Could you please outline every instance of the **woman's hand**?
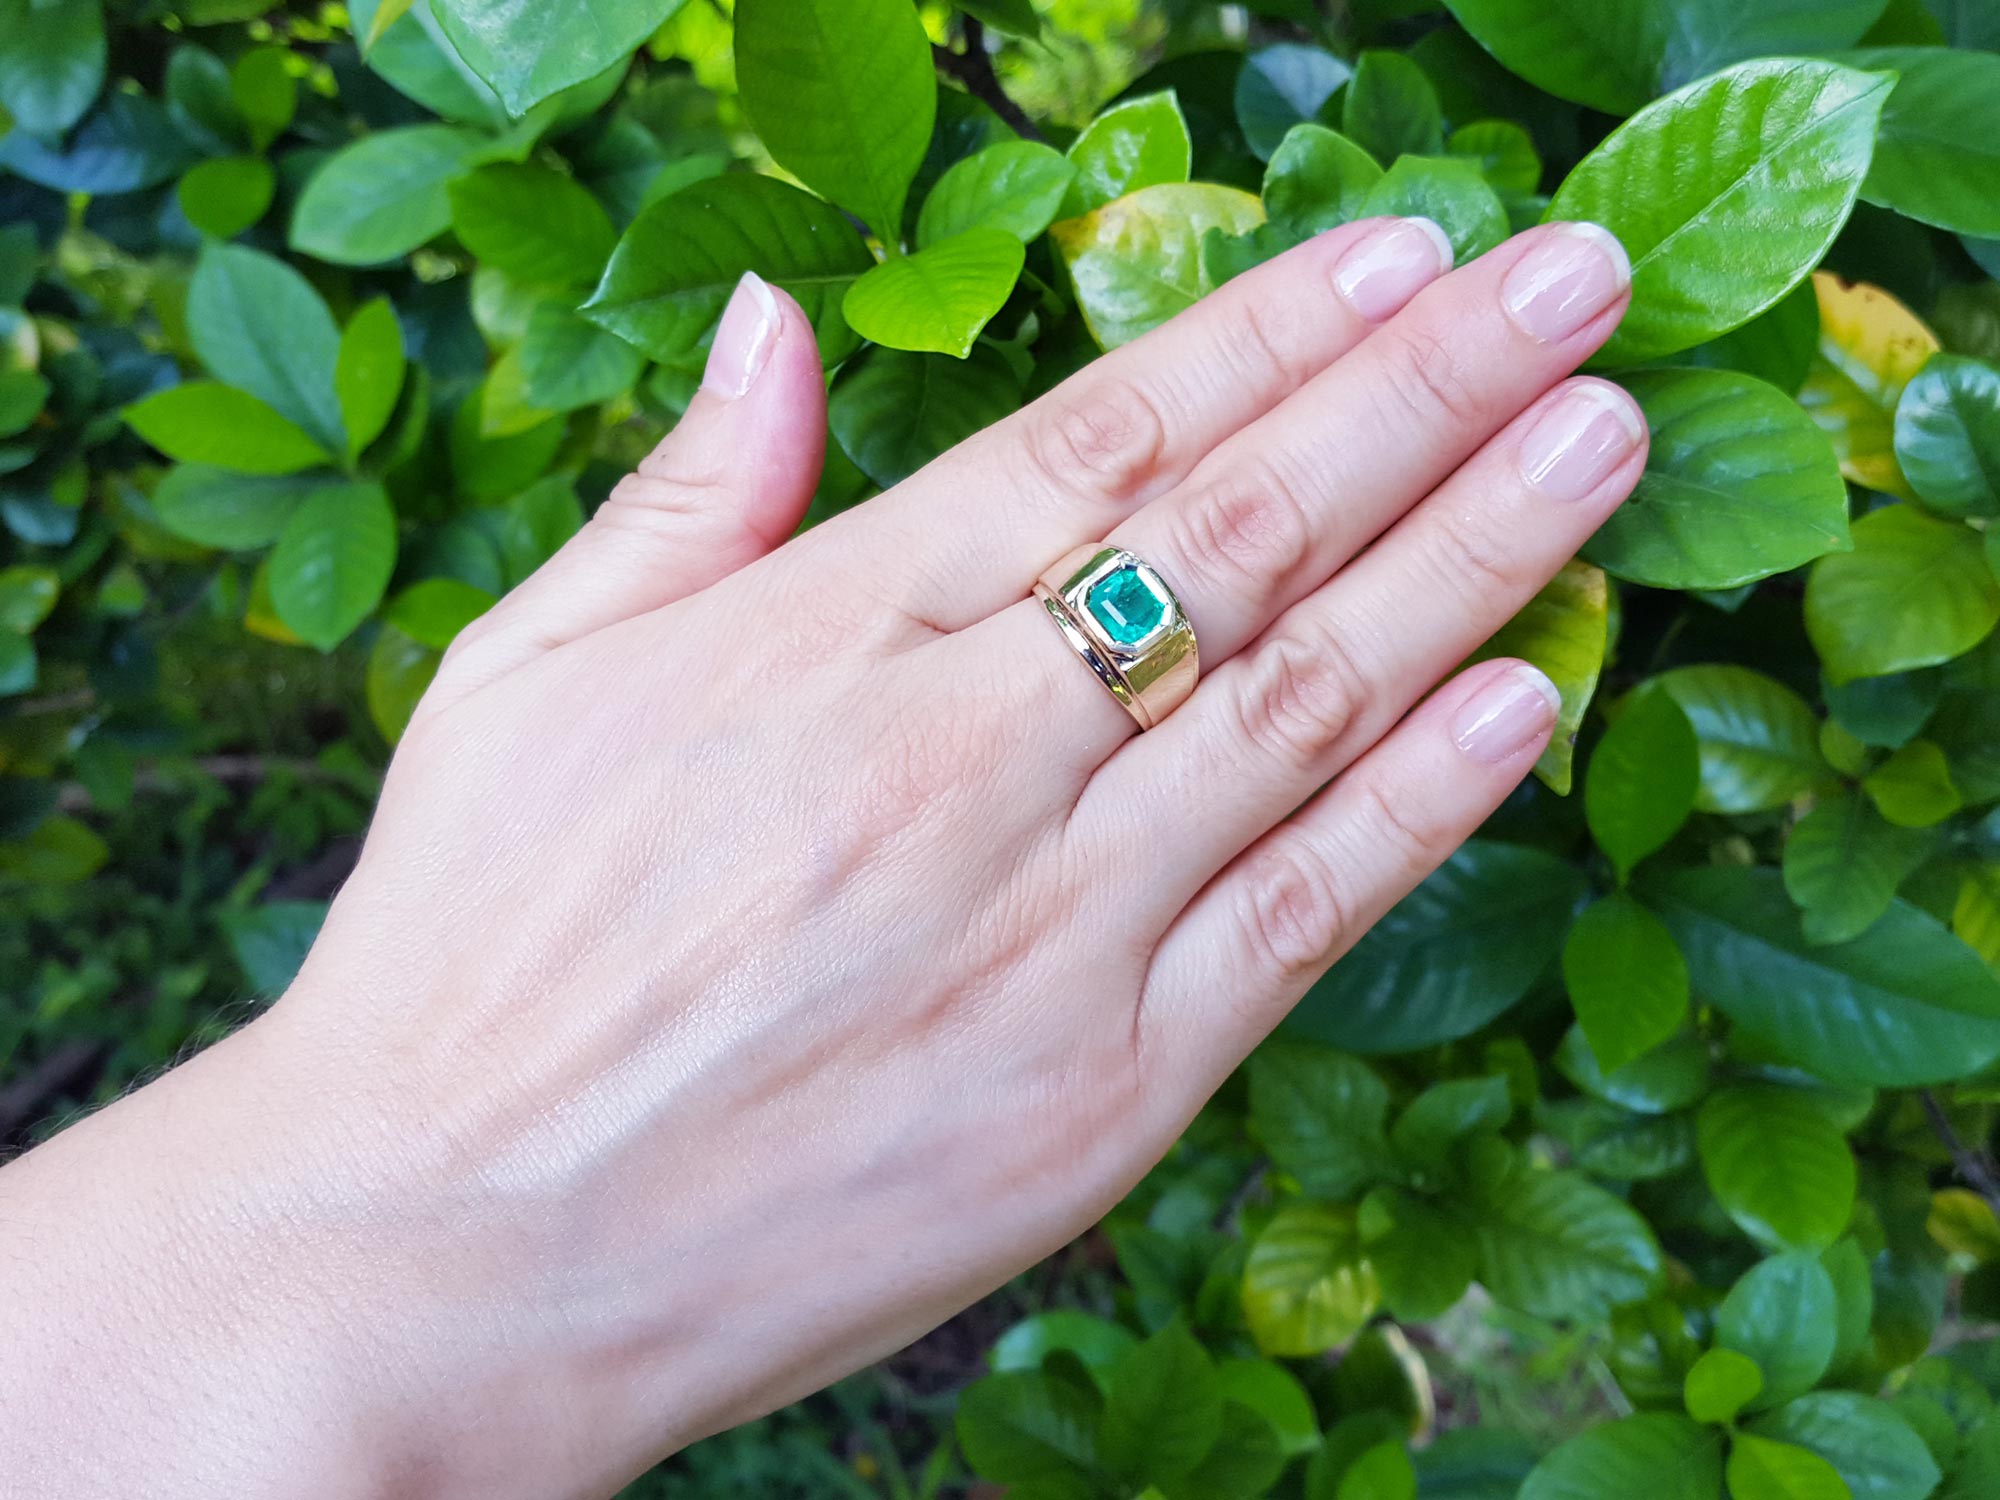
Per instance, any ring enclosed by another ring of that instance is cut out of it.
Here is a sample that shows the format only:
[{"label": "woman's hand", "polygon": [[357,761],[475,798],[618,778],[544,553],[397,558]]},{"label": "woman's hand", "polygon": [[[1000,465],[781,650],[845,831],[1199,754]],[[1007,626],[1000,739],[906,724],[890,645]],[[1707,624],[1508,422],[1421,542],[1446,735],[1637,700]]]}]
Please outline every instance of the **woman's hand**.
[{"label": "woman's hand", "polygon": [[[719,328],[705,388],[674,435],[557,558],[456,643],[397,754],[363,858],[292,993],[246,1032],[0,1174],[9,1274],[0,1464],[38,1494],[601,1496],[677,1445],[772,1408],[898,1347],[1086,1228],[1162,1154],[1198,1107],[1333,960],[1486,818],[1536,761],[1556,718],[1547,680],[1519,663],[1483,664],[1421,701],[1552,576],[1631,489],[1645,461],[1645,423],[1615,386],[1565,377],[1605,339],[1626,305],[1627,263],[1603,231],[1548,225],[1447,276],[1443,236],[1423,221],[1373,220],[1335,230],[1252,272],[880,498],[787,543],[818,476],[823,392],[813,332],[790,300],[748,279]],[[1071,549],[1109,537],[1171,581],[1197,629],[1206,674],[1191,701],[1144,737],[1028,595],[1036,576]]]}]

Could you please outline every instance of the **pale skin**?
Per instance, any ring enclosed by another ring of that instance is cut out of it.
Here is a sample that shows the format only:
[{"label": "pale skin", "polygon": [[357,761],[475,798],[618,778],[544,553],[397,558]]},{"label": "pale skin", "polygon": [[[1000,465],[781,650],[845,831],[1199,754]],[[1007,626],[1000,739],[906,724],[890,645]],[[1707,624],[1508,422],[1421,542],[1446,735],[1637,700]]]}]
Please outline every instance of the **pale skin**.
[{"label": "pale skin", "polygon": [[[1448,274],[1433,225],[1377,219],[1335,229],[1244,276],[882,496],[790,541],[821,463],[823,383],[810,325],[782,291],[739,287],[688,416],[567,548],[456,643],[396,755],[362,859],[292,991],[243,1032],[0,1170],[0,1490],[62,1497],[601,1497],[689,1441],[775,1408],[905,1344],[1087,1228],[1133,1184],[1314,980],[1483,821],[1532,768],[1556,721],[1545,678],[1511,661],[1453,672],[1564,563],[1629,493],[1645,463],[1644,420],[1616,387],[1573,374],[1623,315],[1630,272],[1602,230],[1545,225]],[[1143,737],[1028,596],[1035,577],[1071,548],[1108,537],[1150,561],[1177,590],[1200,637],[1205,677],[1188,704]]]}]

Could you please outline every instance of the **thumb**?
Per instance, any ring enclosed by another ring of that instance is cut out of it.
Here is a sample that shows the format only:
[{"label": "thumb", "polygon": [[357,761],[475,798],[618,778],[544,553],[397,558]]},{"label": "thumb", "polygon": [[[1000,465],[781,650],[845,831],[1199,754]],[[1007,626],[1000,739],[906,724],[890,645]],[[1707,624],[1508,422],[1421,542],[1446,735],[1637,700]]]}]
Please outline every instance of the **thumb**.
[{"label": "thumb", "polygon": [[579,533],[505,600],[461,633],[442,665],[426,706],[434,708],[465,696],[544,652],[700,591],[776,548],[797,526],[819,479],[826,433],[825,388],[814,329],[794,300],[750,272],[736,286],[717,327],[700,389],[680,422],[635,473],[625,478]]}]

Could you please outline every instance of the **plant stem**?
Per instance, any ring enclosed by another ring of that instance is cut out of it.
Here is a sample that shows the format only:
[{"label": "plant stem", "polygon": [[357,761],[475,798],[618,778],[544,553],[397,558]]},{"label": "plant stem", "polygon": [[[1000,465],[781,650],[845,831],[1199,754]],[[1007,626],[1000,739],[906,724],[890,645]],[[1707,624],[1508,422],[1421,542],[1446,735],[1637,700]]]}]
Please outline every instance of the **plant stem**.
[{"label": "plant stem", "polygon": [[2000,1171],[1985,1150],[1968,1145],[1952,1125],[1944,1108],[1932,1089],[1919,1090],[1919,1098],[1934,1131],[1950,1153],[1957,1173],[1961,1180],[1980,1195],[1996,1212],[2000,1214]]},{"label": "plant stem", "polygon": [[962,83],[971,94],[985,102],[1012,128],[1025,139],[1045,143],[1045,137],[1020,107],[1007,95],[998,78],[984,44],[984,26],[975,18],[966,15],[962,20],[963,52],[954,52],[943,46],[933,45],[934,60],[940,71]]}]

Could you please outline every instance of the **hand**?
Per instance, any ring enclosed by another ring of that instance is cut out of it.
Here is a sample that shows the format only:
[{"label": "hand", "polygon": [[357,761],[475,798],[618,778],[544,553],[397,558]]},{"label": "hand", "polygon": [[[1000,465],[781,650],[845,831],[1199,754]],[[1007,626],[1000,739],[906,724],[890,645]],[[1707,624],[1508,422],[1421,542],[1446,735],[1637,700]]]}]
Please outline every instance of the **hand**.
[{"label": "hand", "polygon": [[[1256,270],[877,499],[787,543],[815,483],[824,421],[815,341],[795,304],[750,281],[718,330],[706,386],[675,433],[560,556],[456,643],[397,754],[363,858],[291,994],[243,1034],[0,1175],[32,1291],[9,1300],[0,1470],[41,1477],[37,1494],[601,1495],[678,1445],[781,1404],[900,1346],[1086,1228],[1163,1153],[1199,1106],[1334,959],[1479,825],[1534,764],[1556,721],[1547,680],[1520,663],[1488,662],[1425,696],[1537,591],[1631,489],[1645,461],[1645,423],[1615,386],[1567,377],[1621,317],[1630,271],[1608,234],[1548,225],[1447,276],[1443,237],[1419,220],[1349,224]],[[1144,737],[1027,595],[1036,576],[1071,548],[1110,537],[1172,582],[1198,630],[1206,676],[1188,704]]]}]

